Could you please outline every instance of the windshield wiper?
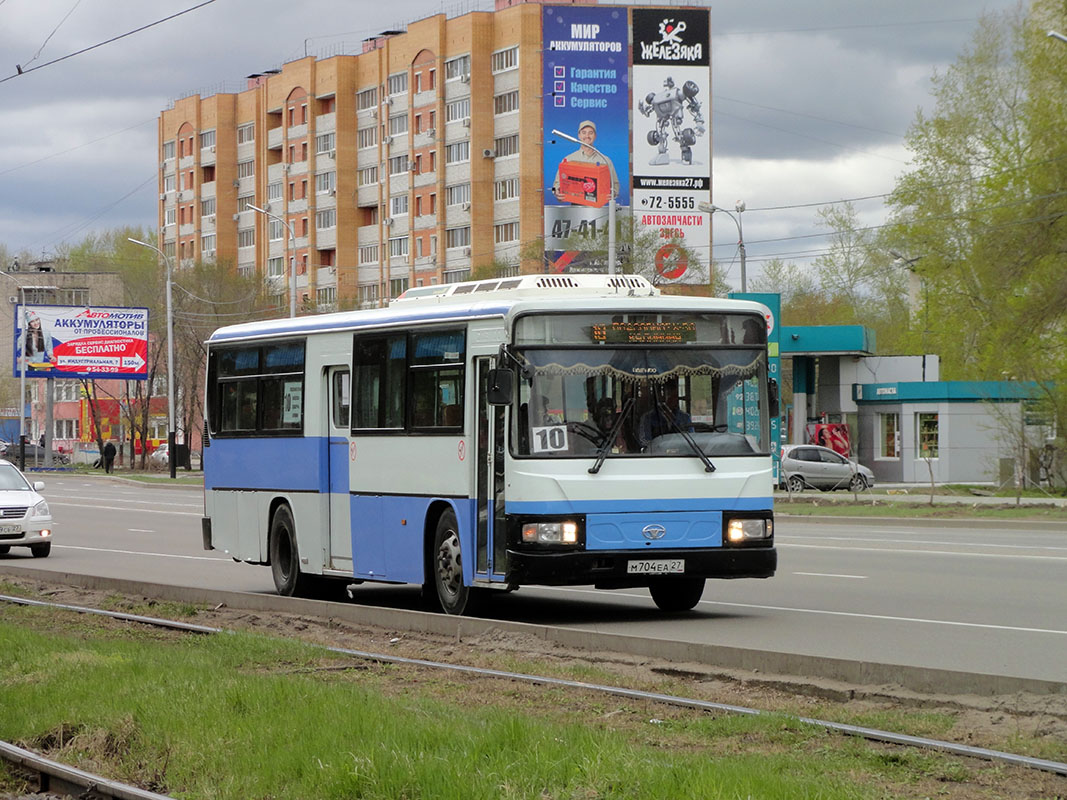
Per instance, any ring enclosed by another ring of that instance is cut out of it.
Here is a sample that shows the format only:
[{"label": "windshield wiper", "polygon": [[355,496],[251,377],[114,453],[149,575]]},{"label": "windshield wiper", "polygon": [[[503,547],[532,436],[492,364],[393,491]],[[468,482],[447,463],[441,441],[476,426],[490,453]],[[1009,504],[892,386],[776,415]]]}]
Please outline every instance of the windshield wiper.
[{"label": "windshield wiper", "polygon": [[662,398],[657,396],[656,401],[660,413],[669,423],[672,428],[681,435],[704,464],[706,472],[714,472],[716,468],[710,461],[707,456],[694,440],[689,432],[685,430],[678,424],[674,413]]},{"label": "windshield wiper", "polygon": [[610,431],[600,445],[597,451],[597,457],[593,466],[587,471],[591,474],[597,474],[605,461],[607,454],[611,448],[624,422],[627,415],[634,403],[634,398],[631,396],[626,402],[616,419]]}]

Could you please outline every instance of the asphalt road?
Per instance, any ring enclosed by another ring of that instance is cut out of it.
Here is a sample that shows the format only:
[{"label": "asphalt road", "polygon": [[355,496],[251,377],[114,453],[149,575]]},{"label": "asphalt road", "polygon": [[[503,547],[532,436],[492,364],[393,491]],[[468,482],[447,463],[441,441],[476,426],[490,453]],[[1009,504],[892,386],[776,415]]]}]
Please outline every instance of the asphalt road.
[{"label": "asphalt road", "polygon": [[[528,588],[496,598],[491,615],[509,620],[593,629],[597,631],[806,655],[1067,682],[1067,530],[1036,530],[1023,524],[961,526],[900,520],[857,524],[781,517],[777,526],[779,572],[773,579],[711,582],[694,614],[664,618],[643,590],[602,592],[589,588]],[[223,554],[201,550],[202,493],[198,488],[163,488],[101,479],[50,475],[45,490],[58,526],[51,557],[32,560],[28,550],[16,548],[0,560],[38,569],[216,589],[274,593],[269,569],[235,563]],[[417,588],[363,585],[355,590],[358,602],[418,609]]]}]

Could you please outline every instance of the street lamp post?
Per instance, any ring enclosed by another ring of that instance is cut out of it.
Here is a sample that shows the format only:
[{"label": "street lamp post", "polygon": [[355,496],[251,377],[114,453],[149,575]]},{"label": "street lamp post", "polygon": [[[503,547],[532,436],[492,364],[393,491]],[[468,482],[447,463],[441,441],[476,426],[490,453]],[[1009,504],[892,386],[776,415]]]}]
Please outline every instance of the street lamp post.
[{"label": "street lamp post", "polygon": [[292,259],[289,266],[290,272],[290,312],[289,316],[292,318],[296,316],[296,301],[297,287],[295,262],[296,254],[296,238],[293,229],[287,220],[262,208],[249,203],[247,208],[278,221],[286,227],[289,233],[292,246]]},{"label": "street lamp post", "polygon": [[172,303],[172,266],[171,261],[164,251],[155,246],[139,240],[127,237],[130,242],[153,250],[163,258],[166,265],[166,298],[167,362],[168,410],[168,452],[169,474],[171,479],[176,479],[175,424],[174,375],[173,318]]},{"label": "street lamp post", "polygon": [[[611,188],[609,200],[608,215],[608,274],[613,276],[616,272],[616,197],[614,181],[611,181]],[[579,139],[555,129],[551,133],[590,149],[610,164],[610,160],[598,149],[593,145],[583,142]]]},{"label": "street lamp post", "polygon": [[746,294],[747,290],[746,261],[746,252],[743,237],[743,232],[741,220],[741,214],[746,208],[744,201],[738,201],[735,207],[737,216],[725,209],[706,202],[702,202],[698,204],[698,209],[710,215],[716,212],[722,212],[729,216],[735,223],[739,236],[739,240],[738,245],[740,257],[741,279],[741,292]]},{"label": "street lamp post", "polygon": [[[20,383],[20,395],[19,406],[20,428],[19,447],[20,469],[25,470],[25,444],[26,440],[25,427],[26,368],[25,345],[27,333],[23,326],[16,321],[16,328],[23,331],[22,345],[16,342],[17,351],[15,356],[19,361]],[[6,273],[0,273],[17,284],[20,298],[19,308],[25,314],[25,295],[24,286]]]}]

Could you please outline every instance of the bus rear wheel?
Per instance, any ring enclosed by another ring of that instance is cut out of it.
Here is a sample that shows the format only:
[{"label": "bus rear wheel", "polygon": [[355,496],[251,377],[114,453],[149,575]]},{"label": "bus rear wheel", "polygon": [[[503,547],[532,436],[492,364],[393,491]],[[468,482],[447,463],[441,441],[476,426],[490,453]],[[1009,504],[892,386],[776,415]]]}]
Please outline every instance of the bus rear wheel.
[{"label": "bus rear wheel", "polygon": [[431,561],[436,597],[443,611],[448,614],[459,615],[472,612],[476,604],[477,592],[463,583],[462,556],[456,516],[452,510],[447,510],[440,517],[436,527]]},{"label": "bus rear wheel", "polygon": [[653,582],[648,588],[653,600],[661,611],[672,612],[689,611],[695,607],[702,597],[706,582],[704,578],[676,578]]},{"label": "bus rear wheel", "polygon": [[294,520],[291,510],[288,505],[280,505],[275,513],[270,527],[270,559],[272,574],[278,594],[284,596],[309,596],[311,587],[311,579],[300,572],[299,559]]}]

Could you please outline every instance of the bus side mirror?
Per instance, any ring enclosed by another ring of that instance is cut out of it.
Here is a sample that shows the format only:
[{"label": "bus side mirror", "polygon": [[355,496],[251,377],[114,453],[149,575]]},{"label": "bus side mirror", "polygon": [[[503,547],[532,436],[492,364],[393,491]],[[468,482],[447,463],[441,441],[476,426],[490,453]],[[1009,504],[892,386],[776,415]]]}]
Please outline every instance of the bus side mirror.
[{"label": "bus side mirror", "polygon": [[779,388],[777,380],[772,378],[768,383],[769,417],[773,418],[778,416],[780,412],[780,405]]},{"label": "bus side mirror", "polygon": [[487,378],[487,401],[492,405],[510,405],[513,399],[514,387],[514,370],[503,368],[490,369]]}]

